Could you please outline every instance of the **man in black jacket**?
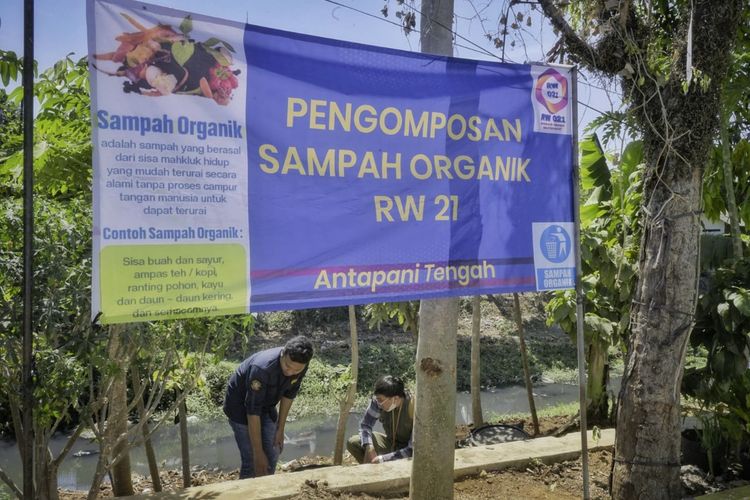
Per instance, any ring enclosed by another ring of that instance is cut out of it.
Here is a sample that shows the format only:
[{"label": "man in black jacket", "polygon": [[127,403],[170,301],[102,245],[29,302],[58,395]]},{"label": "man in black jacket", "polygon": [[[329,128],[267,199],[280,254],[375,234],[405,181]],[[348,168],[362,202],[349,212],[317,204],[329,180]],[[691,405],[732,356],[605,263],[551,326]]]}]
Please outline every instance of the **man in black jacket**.
[{"label": "man in black jacket", "polygon": [[285,346],[261,351],[244,360],[229,380],[223,409],[229,420],[241,455],[240,479],[261,476],[274,473],[279,454],[283,448],[285,423],[293,400],[297,394],[314,351],[311,343],[305,336],[297,336],[288,341]]}]

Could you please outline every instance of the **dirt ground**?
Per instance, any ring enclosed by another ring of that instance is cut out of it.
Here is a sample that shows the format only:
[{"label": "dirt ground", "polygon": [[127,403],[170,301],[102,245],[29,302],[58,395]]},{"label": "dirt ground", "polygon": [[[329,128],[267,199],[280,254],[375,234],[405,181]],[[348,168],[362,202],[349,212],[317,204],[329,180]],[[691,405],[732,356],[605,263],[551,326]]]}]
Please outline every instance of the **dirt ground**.
[{"label": "dirt ground", "polygon": [[[555,500],[577,499],[582,497],[582,465],[580,459],[547,465],[540,462],[532,463],[522,468],[499,471],[483,471],[478,475],[464,478],[454,484],[454,497],[458,500],[532,499]],[[750,484],[750,480],[731,474],[711,479],[703,470],[691,465],[684,465],[681,470],[684,497],[689,498],[700,495],[743,486]],[[612,455],[610,451],[589,452],[589,486],[591,499],[608,499],[608,485]],[[383,496],[342,493],[331,490],[325,482],[309,481],[293,498],[297,500],[320,499],[336,499],[349,500],[358,499],[407,498],[407,494]],[[196,467],[191,474],[193,486],[197,486],[238,479],[238,471],[225,472]],[[331,465],[331,457],[306,457],[290,462],[277,473],[281,481],[285,473]],[[171,470],[160,473],[164,491],[179,491],[183,485],[181,471]],[[150,479],[134,476],[135,494],[147,494],[153,492]],[[86,498],[86,491],[60,491],[60,500],[81,500]],[[102,487],[98,498],[112,497],[111,489],[108,484]],[[352,457],[345,453],[344,465],[356,465]]]},{"label": "dirt ground", "polygon": [[[496,499],[500,498],[553,499],[580,498],[582,489],[581,466],[579,460],[550,465],[537,463],[521,470],[487,471],[476,477],[467,478],[455,484],[454,497],[458,499]],[[590,453],[591,498],[607,498],[607,481],[611,456],[609,452]],[[383,498],[366,495],[342,494],[331,490],[324,484],[309,482],[295,498],[299,500],[315,498],[324,499],[360,499]],[[192,486],[196,486],[237,479],[238,471],[223,472],[218,470],[194,467],[191,476]],[[316,456],[300,458],[284,464],[278,474],[332,465],[331,456]],[[559,429],[569,423],[569,417],[559,416],[540,418],[540,436],[552,435]],[[177,470],[167,470],[160,473],[163,490],[179,490],[182,486],[182,473]],[[134,487],[136,494],[154,492],[150,478],[134,475]],[[86,491],[60,491],[60,500],[81,500],[86,498]],[[466,438],[472,427],[460,426],[456,427],[456,441]],[[523,427],[531,435],[533,428],[531,421],[501,422]],[[112,497],[111,485],[105,483],[100,492],[100,497]],[[354,466],[357,462],[346,452],[343,465]],[[388,498],[407,498],[403,495]],[[567,431],[575,431],[575,427]]]},{"label": "dirt ground", "polygon": [[[551,500],[577,499],[582,497],[583,486],[581,459],[547,465],[536,461],[522,468],[497,471],[483,471],[478,475],[462,479],[454,484],[454,498],[458,500],[534,499]],[[750,484],[748,480],[729,476],[712,479],[703,471],[694,466],[682,466],[681,474],[684,496],[688,498],[699,495]],[[609,499],[608,485],[612,456],[610,451],[589,452],[589,491],[592,499]],[[297,500],[320,499],[326,500],[335,499],[350,500],[357,499],[408,498],[407,494],[383,496],[342,493],[331,490],[325,482],[309,481],[293,498]],[[237,479],[238,471],[225,472],[214,470],[195,468],[191,474],[193,487]],[[331,465],[331,457],[307,457],[290,462],[277,474],[282,481],[284,473]],[[171,470],[160,473],[164,491],[176,491],[182,488],[181,471]],[[134,476],[135,494],[154,492],[150,479]],[[60,500],[81,500],[86,498],[86,491],[60,491]],[[98,498],[112,497],[111,487],[107,484],[102,487]],[[345,454],[344,465],[356,465],[351,456]]]},{"label": "dirt ground", "polygon": [[[577,460],[550,465],[532,464],[524,469],[507,470],[496,472],[483,472],[479,475],[454,483],[454,498],[458,500],[538,499],[553,500],[579,499],[582,495],[582,474],[581,461]],[[592,499],[608,499],[608,479],[612,453],[605,451],[590,453],[589,460],[590,494]],[[310,482],[292,499],[296,500],[319,499],[338,499],[347,500],[356,499],[407,498],[407,495],[380,497],[362,494],[341,494],[331,490],[325,485]]]},{"label": "dirt ground", "polygon": [[[533,464],[522,470],[509,470],[494,472],[483,472],[478,476],[467,478],[454,484],[454,498],[459,499],[493,500],[507,498],[512,498],[560,500],[581,498],[582,487],[581,462],[578,460],[549,465],[539,463]],[[611,459],[611,452],[591,452],[589,461],[590,491],[592,499],[609,498],[607,492],[607,484]],[[362,494],[343,494],[329,489],[326,483],[308,482],[294,498],[295,500],[318,499],[343,499],[407,498],[407,495],[380,497]],[[236,479],[237,471],[227,473],[202,470],[192,472],[193,485],[200,485]],[[164,471],[162,477],[164,490],[178,490],[181,486],[181,474],[177,471]],[[135,481],[136,494],[152,492],[150,479],[140,478]],[[61,500],[79,500],[86,497],[85,492],[75,492],[63,491],[60,496]],[[113,496],[108,485],[101,492],[101,497]],[[305,466],[317,460],[311,458]],[[331,461],[327,458],[317,461]]]}]

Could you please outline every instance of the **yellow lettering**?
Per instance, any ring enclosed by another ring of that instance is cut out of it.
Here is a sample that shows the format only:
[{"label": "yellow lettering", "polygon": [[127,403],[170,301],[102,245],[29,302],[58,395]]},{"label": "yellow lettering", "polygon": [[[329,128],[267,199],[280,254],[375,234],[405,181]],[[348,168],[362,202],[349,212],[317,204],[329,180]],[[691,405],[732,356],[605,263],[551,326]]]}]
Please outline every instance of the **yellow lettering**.
[{"label": "yellow lettering", "polygon": [[393,203],[391,198],[387,196],[379,195],[375,195],[374,198],[376,218],[376,222],[382,222],[384,217],[388,222],[394,222],[394,220],[390,213],[393,207]]},{"label": "yellow lettering", "polygon": [[367,174],[371,175],[378,180],[380,177],[373,153],[371,151],[367,151],[364,156],[362,160],[358,174],[357,178],[363,178]]},{"label": "yellow lettering", "polygon": [[293,123],[295,118],[305,116],[307,113],[308,108],[307,103],[304,99],[292,97],[289,97],[287,107],[287,117],[286,126],[289,128],[293,127]]},{"label": "yellow lettering", "polygon": [[[376,128],[377,124],[376,112],[375,108],[370,105],[362,105],[357,107],[354,113],[354,119],[355,127],[359,132],[366,133],[372,132]],[[363,113],[368,115],[363,118]]]},{"label": "yellow lettering", "polygon": [[[325,130],[326,128],[325,122],[319,122],[320,119],[324,120],[326,115],[325,114],[325,110],[327,103],[325,100],[315,99],[310,99],[310,108],[309,125],[310,129]],[[323,111],[322,111],[318,108],[323,108]]]},{"label": "yellow lettering", "polygon": [[511,132],[516,140],[520,144],[522,136],[521,125],[520,119],[516,118],[515,121],[515,126],[511,124],[509,120],[503,119],[503,124],[505,135],[506,141],[509,136]]},{"label": "yellow lettering", "polygon": [[444,155],[435,155],[434,158],[435,173],[437,179],[442,179],[444,174],[446,179],[454,179],[450,171],[451,163],[451,159]]},{"label": "yellow lettering", "polygon": [[401,153],[395,153],[395,160],[389,163],[388,157],[388,153],[383,150],[381,165],[383,172],[382,178],[388,179],[388,169],[392,169],[395,170],[395,178],[400,181],[401,178]]},{"label": "yellow lettering", "polygon": [[283,175],[287,174],[290,170],[295,170],[301,175],[306,175],[302,162],[296,147],[292,146],[288,148],[287,153],[284,160],[284,164],[282,168],[282,173]]},{"label": "yellow lettering", "polygon": [[321,287],[330,288],[331,286],[330,282],[328,278],[327,270],[321,270],[321,271],[315,281],[314,288],[317,289]]},{"label": "yellow lettering", "polygon": [[480,180],[485,176],[491,180],[497,180],[493,176],[492,172],[491,163],[487,156],[483,155],[480,159],[480,164],[477,179]]},{"label": "yellow lettering", "polygon": [[[412,157],[410,164],[410,170],[412,175],[415,179],[422,180],[428,179],[432,174],[432,165],[428,156],[420,153]],[[424,162],[426,169],[424,173],[420,173],[417,169],[417,164],[419,161]]]},{"label": "yellow lettering", "polygon": [[410,220],[410,214],[413,213],[415,221],[422,221],[424,216],[424,210],[425,196],[423,195],[419,196],[419,203],[418,207],[413,195],[406,195],[406,202],[402,202],[401,197],[396,195],[396,206],[402,221],[406,221]]},{"label": "yellow lettering", "polygon": [[[448,124],[447,131],[450,138],[454,140],[459,140],[465,135],[467,127],[466,119],[462,115],[458,114],[453,114],[448,120]],[[457,121],[460,126],[459,132],[454,132],[454,125]]]},{"label": "yellow lettering", "polygon": [[333,272],[332,287],[335,288],[345,288],[347,285],[347,273],[341,272]]},{"label": "yellow lettering", "polygon": [[[391,107],[387,107],[381,112],[380,117],[379,123],[381,131],[387,135],[394,135],[398,133],[402,128],[403,120],[402,116],[400,112],[397,108]],[[393,127],[389,128],[386,120],[388,115],[391,115],[395,117],[395,123]]]},{"label": "yellow lettering", "polygon": [[493,118],[489,118],[485,129],[485,133],[484,140],[487,141],[492,137],[496,137],[503,142],[504,139],[499,130]]},{"label": "yellow lettering", "polygon": [[320,161],[315,148],[309,147],[307,151],[308,174],[312,176],[316,174],[320,176],[328,175],[333,177],[335,174],[335,149],[328,149],[326,152],[322,164]]},{"label": "yellow lettering", "polygon": [[446,118],[444,114],[438,112],[434,112],[431,114],[430,129],[430,138],[435,138],[437,130],[445,128],[446,122]]},{"label": "yellow lettering", "polygon": [[[475,168],[473,164],[472,158],[466,155],[460,155],[455,158],[454,162],[455,166],[456,174],[460,179],[466,180],[470,180],[473,176],[475,172]],[[463,166],[465,163],[465,167]]]},{"label": "yellow lettering", "polygon": [[330,104],[329,125],[329,130],[335,130],[334,122],[338,122],[342,129],[347,132],[351,132],[351,103],[346,103],[344,107],[344,114],[338,104],[333,100]]},{"label": "yellow lettering", "polygon": [[519,163],[517,168],[516,177],[520,182],[522,176],[527,182],[531,182],[531,180],[526,172],[526,169],[531,159],[522,159],[524,160],[519,159]]},{"label": "yellow lettering", "polygon": [[260,163],[260,167],[262,171],[268,174],[273,174],[277,173],[280,166],[278,160],[269,154],[270,153],[275,155],[278,151],[276,147],[270,144],[262,144],[259,148],[259,154],[261,158],[270,163]]},{"label": "yellow lettering", "polygon": [[504,162],[502,157],[498,156],[496,157],[495,176],[499,181],[501,173],[504,180],[507,181],[509,180],[512,172],[512,169],[510,163],[510,158],[506,158],[506,161]]},{"label": "yellow lettering", "polygon": [[427,133],[428,118],[428,114],[424,112],[420,113],[419,121],[415,122],[413,111],[410,109],[405,110],[405,135],[417,137],[417,136],[426,137]]},{"label": "yellow lettering", "polygon": [[471,116],[468,121],[469,134],[467,136],[468,139],[472,141],[477,142],[481,140],[481,131],[479,127],[481,123],[481,117],[477,116]]},{"label": "yellow lettering", "polygon": [[[407,282],[402,276],[402,271],[394,269],[387,272],[387,278],[386,282],[390,285],[395,285]],[[404,270],[404,274],[407,271],[411,270]]]},{"label": "yellow lettering", "polygon": [[351,150],[342,149],[338,151],[338,177],[345,177],[345,169],[350,168],[354,166],[356,162],[357,156],[355,152]]}]

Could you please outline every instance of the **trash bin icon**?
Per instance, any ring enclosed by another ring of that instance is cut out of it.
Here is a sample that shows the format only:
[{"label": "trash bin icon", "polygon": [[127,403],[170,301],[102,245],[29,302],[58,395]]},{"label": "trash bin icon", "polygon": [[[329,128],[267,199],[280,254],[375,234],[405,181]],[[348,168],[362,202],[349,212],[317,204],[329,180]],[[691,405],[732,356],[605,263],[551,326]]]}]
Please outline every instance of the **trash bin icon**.
[{"label": "trash bin icon", "polygon": [[539,244],[544,257],[548,260],[556,263],[565,261],[568,257],[571,250],[570,237],[563,227],[559,225],[551,225],[543,231]]},{"label": "trash bin icon", "polygon": [[548,240],[546,243],[546,254],[549,259],[556,259],[558,255],[558,246],[557,241],[553,240]]}]

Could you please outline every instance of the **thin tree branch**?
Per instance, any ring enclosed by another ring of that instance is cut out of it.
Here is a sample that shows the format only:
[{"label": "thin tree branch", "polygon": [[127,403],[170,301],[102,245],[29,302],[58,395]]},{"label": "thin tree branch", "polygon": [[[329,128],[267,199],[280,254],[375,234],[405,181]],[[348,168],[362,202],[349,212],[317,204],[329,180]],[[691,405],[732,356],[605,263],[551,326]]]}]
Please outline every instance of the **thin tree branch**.
[{"label": "thin tree branch", "polygon": [[12,491],[15,496],[20,499],[23,499],[23,493],[9,476],[0,468],[0,478]]},{"label": "thin tree branch", "polygon": [[18,447],[22,456],[25,449],[25,435],[21,415],[20,407],[17,398],[9,393],[9,398],[8,398],[10,409],[11,417]]},{"label": "thin tree branch", "polygon": [[581,62],[597,70],[598,66],[594,48],[581,38],[577,34],[565,19],[563,13],[554,5],[552,0],[541,0],[540,3],[545,16],[549,19],[552,24],[560,33],[569,51],[581,59]]},{"label": "thin tree branch", "polygon": [[[613,46],[607,45],[601,52],[580,37],[565,19],[564,15],[561,10],[556,7],[552,0],[540,0],[541,7],[545,15],[560,33],[570,55],[579,62],[593,69],[609,74],[614,74],[625,66],[626,61],[624,55],[624,44],[623,47],[622,56],[618,56],[613,50]],[[606,54],[606,61],[602,56]]]},{"label": "thin tree branch", "polygon": [[85,427],[85,423],[80,422],[76,428],[74,432],[68,439],[64,447],[60,452],[56,458],[52,461],[52,465],[56,468],[59,467],[64,459],[70,451],[75,443],[82,433]]}]

